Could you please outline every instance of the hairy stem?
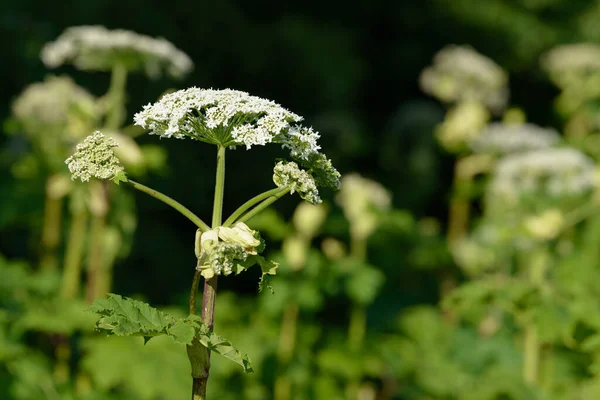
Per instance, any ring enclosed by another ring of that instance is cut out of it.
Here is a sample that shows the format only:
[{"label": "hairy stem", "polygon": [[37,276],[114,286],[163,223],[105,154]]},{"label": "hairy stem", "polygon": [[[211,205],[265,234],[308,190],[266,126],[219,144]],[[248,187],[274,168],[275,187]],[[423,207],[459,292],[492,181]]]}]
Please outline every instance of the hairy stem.
[{"label": "hairy stem", "polygon": [[40,268],[44,270],[56,270],[58,267],[57,249],[60,242],[60,236],[63,198],[54,196],[51,192],[51,176],[46,186],[46,194],[44,215],[41,240],[42,250],[42,255],[40,263]]},{"label": "hairy stem", "polygon": [[256,196],[246,202],[235,211],[231,215],[223,224],[223,226],[227,227],[232,225],[236,220],[238,218],[245,212],[260,202],[272,196],[285,189],[279,188],[274,188],[274,189],[267,191]]},{"label": "hairy stem", "polygon": [[[209,377],[210,365],[210,350],[195,342],[192,346],[188,346],[188,356],[192,365],[192,375],[193,379],[192,392],[192,400],[205,400],[207,383]],[[223,146],[219,146],[217,156],[217,165],[215,189],[212,224],[213,228],[221,227],[225,176],[225,154],[226,148]],[[217,287],[217,275],[212,278],[205,280],[204,284],[202,302],[202,322],[208,329],[212,331],[214,324],[214,311],[216,299]],[[190,307],[191,309],[193,300],[195,309],[195,293],[193,299],[190,295]],[[196,290],[193,285],[192,291]]]},{"label": "hairy stem", "polygon": [[88,215],[84,208],[72,214],[71,225],[69,235],[67,240],[63,274],[61,286],[61,295],[65,298],[76,298],[79,293],[81,276],[81,266],[84,249],[85,239],[87,228]]},{"label": "hairy stem", "polygon": [[266,209],[276,201],[282,197],[290,191],[292,187],[287,187],[279,191],[274,195],[271,196],[263,201],[250,211],[245,214],[240,218],[239,217],[238,222],[245,222],[249,220],[258,214]]},{"label": "hairy stem", "polygon": [[128,180],[126,183],[130,185],[134,188],[151,196],[157,199],[170,206],[179,212],[187,218],[193,223],[201,230],[204,232],[210,230],[209,226],[205,223],[197,216],[191,211],[187,208],[172,198],[133,180]]}]

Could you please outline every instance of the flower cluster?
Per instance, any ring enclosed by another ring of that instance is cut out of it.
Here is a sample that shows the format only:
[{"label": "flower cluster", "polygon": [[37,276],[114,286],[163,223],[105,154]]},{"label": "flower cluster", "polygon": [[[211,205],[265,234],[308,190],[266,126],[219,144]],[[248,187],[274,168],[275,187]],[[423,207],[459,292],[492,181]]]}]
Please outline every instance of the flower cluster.
[{"label": "flower cluster", "polygon": [[[68,77],[47,76],[43,82],[30,84],[13,103],[13,112],[17,119],[22,122],[30,134],[37,134],[41,131],[46,132],[50,129],[56,128],[61,133],[65,132],[65,127],[71,118],[78,113],[84,115],[93,116],[96,110],[94,97]],[[36,128],[44,128],[42,130]]]},{"label": "flower cluster", "polygon": [[168,138],[191,138],[208,143],[229,147],[244,146],[249,150],[252,146],[276,143],[290,150],[291,157],[313,174],[317,185],[338,188],[340,176],[327,158],[319,152],[320,147],[317,142],[319,133],[298,124],[304,119],[272,101],[249,95],[245,92],[228,89],[223,90],[203,89],[193,87],[163,96],[158,102],[146,105],[143,110],[134,116],[135,124],[147,129],[153,134]]},{"label": "flower cluster", "polygon": [[465,149],[469,143],[475,139],[479,135],[486,125],[490,116],[486,108],[481,104],[477,102],[466,101],[458,104],[449,110],[444,121],[436,127],[435,134],[437,139],[444,148],[451,152],[457,152]]},{"label": "flower cluster", "polygon": [[92,135],[88,136],[83,142],[77,145],[75,153],[65,160],[72,175],[72,180],[79,179],[83,182],[89,181],[91,177],[102,180],[111,180],[116,183],[127,180],[123,167],[112,149],[118,146],[115,139],[107,137],[102,133],[97,131]]},{"label": "flower cluster", "polygon": [[132,71],[143,70],[151,77],[159,76],[163,71],[174,77],[180,77],[188,73],[193,67],[193,63],[188,56],[168,41],[162,38],[154,38],[125,30],[109,30],[102,26],[77,26],[68,28],[56,41],[46,44],[42,50],[41,57],[43,62],[49,67],[54,68],[66,63],[71,63],[82,70],[110,70],[116,65],[121,65]]},{"label": "flower cluster", "polygon": [[586,78],[596,75],[600,72],[600,45],[594,44],[580,43],[582,44],[574,44],[557,46],[551,50],[542,57],[542,65],[550,74],[554,82],[562,89],[568,89],[575,86],[581,87]]},{"label": "flower cluster", "polygon": [[235,267],[246,262],[249,256],[257,255],[260,250],[261,242],[258,237],[258,232],[252,230],[242,222],[238,222],[232,227],[220,227],[204,232],[200,238],[200,251],[197,255],[199,260],[197,268],[201,273],[204,278],[209,279],[216,275],[229,275],[234,272],[241,272]]},{"label": "flower cluster", "polygon": [[425,69],[420,76],[420,83],[423,90],[427,93],[445,102],[477,101],[484,104],[495,112],[500,112],[505,106],[508,100],[507,75],[496,63],[467,46],[457,46],[453,45],[443,49],[435,55],[433,65]]},{"label": "flower cluster", "polygon": [[570,148],[554,149],[550,148],[532,151],[508,156],[501,161],[496,168],[495,175],[490,186],[490,194],[492,198],[496,198],[509,204],[517,203],[522,195],[528,195],[554,198],[576,196],[590,192],[594,187],[594,164],[592,160],[581,152]]},{"label": "flower cluster", "polygon": [[389,209],[391,205],[391,195],[386,189],[376,182],[362,177],[357,174],[347,174],[342,180],[341,188],[336,200],[343,209],[346,217],[350,223],[350,228],[353,235],[358,238],[366,238],[374,231],[378,223],[378,219],[377,212]]},{"label": "flower cluster", "polygon": [[316,183],[313,177],[307,172],[299,168],[295,162],[289,162],[279,161],[274,168],[273,182],[280,188],[291,187],[291,193],[297,192],[301,198],[312,204],[317,204],[321,203]]},{"label": "flower cluster", "polygon": [[560,141],[560,135],[553,129],[540,127],[531,123],[519,124],[492,123],[487,127],[485,131],[469,144],[471,148],[475,153],[488,153],[500,155],[527,151],[552,147]]}]

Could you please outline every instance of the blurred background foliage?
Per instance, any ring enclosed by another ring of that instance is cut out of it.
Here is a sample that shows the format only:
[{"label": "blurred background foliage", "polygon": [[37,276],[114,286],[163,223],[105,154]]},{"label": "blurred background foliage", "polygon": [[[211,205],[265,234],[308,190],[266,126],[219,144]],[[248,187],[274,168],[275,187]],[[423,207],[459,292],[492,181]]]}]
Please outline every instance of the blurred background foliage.
[{"label": "blurred background foliage", "polygon": [[[600,59],[592,49],[583,70],[577,70],[578,53],[559,54],[553,63],[548,51],[564,43],[600,43],[600,2],[592,0],[466,0],[319,2],[315,1],[119,2],[100,0],[56,3],[6,0],[0,4],[0,40],[4,52],[0,90],[0,223],[0,399],[173,399],[188,396],[189,368],[180,347],[166,339],[147,343],[93,335],[94,317],[82,311],[90,300],[108,291],[145,300],[158,307],[184,312],[195,259],[192,246],[196,229],[160,202],[122,188],[110,191],[110,208],[105,210],[94,200],[102,190],[66,183],[60,161],[70,153],[51,136],[33,138],[27,131],[40,129],[13,115],[14,102],[30,83],[53,81],[49,74],[66,75],[89,92],[76,102],[80,109],[68,122],[70,137],[86,136],[105,116],[85,103],[104,98],[110,83],[110,73],[81,71],[66,65],[50,72],[39,59],[40,49],[70,26],[99,24],[168,39],[192,58],[196,68],[180,81],[129,74],[124,102],[126,117],[119,129],[145,161],[130,164],[138,180],[177,199],[206,219],[212,206],[214,155],[207,146],[190,146],[187,141],[160,140],[130,129],[133,113],[165,92],[190,86],[240,89],[273,100],[299,114],[322,135],[321,146],[342,174],[360,182],[357,173],[382,185],[376,189],[363,182],[353,200],[367,192],[381,194],[357,212],[341,194],[323,193],[325,204],[317,216],[297,205],[299,199],[289,196],[249,225],[264,232],[270,256],[282,264],[273,282],[275,294],[257,292],[253,273],[219,281],[215,329],[251,356],[256,373],[243,376],[236,366],[214,357],[209,390],[217,399],[460,399],[600,399],[598,294],[600,227],[595,186],[553,196],[506,194],[493,171],[505,157],[517,157],[501,149],[480,151],[469,141],[494,123],[533,123],[557,131],[556,146],[582,150],[594,169],[600,158],[598,114]],[[494,108],[477,92],[485,83],[475,80],[475,90],[450,97],[428,87],[421,74],[439,50],[453,44],[468,45],[497,64],[499,89],[510,93],[506,103]],[[244,199],[270,188],[275,147],[234,152],[228,158],[224,212],[231,213]],[[89,271],[94,271],[95,239],[102,240],[101,257],[112,267],[97,289],[89,288]],[[53,203],[61,224],[49,246],[44,222]],[[63,273],[79,250],[85,270],[74,277]],[[79,245],[70,231],[90,222],[98,222]],[[578,171],[560,178],[569,181],[586,172]],[[553,172],[542,168],[543,179],[552,180]],[[48,248],[60,256],[46,259]]]}]

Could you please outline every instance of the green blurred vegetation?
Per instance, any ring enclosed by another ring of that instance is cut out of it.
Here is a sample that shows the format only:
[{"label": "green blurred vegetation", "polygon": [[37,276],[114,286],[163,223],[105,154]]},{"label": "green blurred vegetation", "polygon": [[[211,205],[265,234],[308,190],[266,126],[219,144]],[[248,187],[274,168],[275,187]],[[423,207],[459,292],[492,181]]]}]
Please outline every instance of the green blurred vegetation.
[{"label": "green blurred vegetation", "polygon": [[[275,292],[257,293],[258,272],[219,280],[215,328],[252,359],[254,373],[246,374],[236,365],[214,355],[209,384],[210,399],[500,400],[583,400],[600,398],[598,294],[600,229],[597,187],[576,196],[545,196],[538,192],[511,203],[493,192],[496,166],[511,155],[474,152],[468,143],[492,122],[519,125],[525,121],[554,128],[561,135],[554,147],[578,149],[593,160],[595,170],[600,160],[599,88],[600,60],[578,71],[574,56],[562,56],[567,68],[552,66],[544,54],[562,43],[600,43],[600,2],[589,0],[466,0],[322,2],[201,2],[93,1],[55,3],[7,0],[0,5],[0,41],[3,46],[0,119],[5,122],[0,141],[0,399],[176,399],[189,397],[189,366],[181,345],[166,337],[153,339],[105,337],[93,331],[96,316],[84,311],[92,300],[110,291],[146,301],[177,316],[185,316],[190,281],[196,262],[193,248],[195,227],[163,204],[122,187],[70,183],[64,161],[74,140],[89,134],[111,112],[87,106],[108,97],[110,73],[80,71],[68,65],[50,72],[39,59],[40,48],[71,25],[98,24],[166,38],[193,58],[195,70],[181,81],[130,74],[122,100],[126,117],[116,130],[129,145],[129,168],[140,181],[170,195],[208,219],[212,205],[214,154],[208,146],[190,146],[188,141],[158,140],[130,127],[133,113],[165,92],[190,86],[239,89],[273,100],[298,113],[322,135],[320,144],[344,177],[357,173],[383,185],[392,203],[363,209],[355,216],[340,194],[325,192],[321,217],[306,215],[296,196],[287,198],[249,223],[267,239],[267,253],[282,265],[272,282]],[[508,110],[495,110],[481,98],[445,98],[434,91],[430,97],[419,86],[420,76],[439,50],[450,44],[469,45],[500,65],[509,93]],[[53,80],[47,75],[65,75],[89,92],[69,107],[70,118],[59,127],[36,126],[14,117],[13,103],[29,84]],[[272,160],[281,154],[277,148],[261,148],[251,152],[233,151],[228,157],[224,212],[228,215],[245,199],[270,188]],[[53,137],[70,133],[66,145]]]}]

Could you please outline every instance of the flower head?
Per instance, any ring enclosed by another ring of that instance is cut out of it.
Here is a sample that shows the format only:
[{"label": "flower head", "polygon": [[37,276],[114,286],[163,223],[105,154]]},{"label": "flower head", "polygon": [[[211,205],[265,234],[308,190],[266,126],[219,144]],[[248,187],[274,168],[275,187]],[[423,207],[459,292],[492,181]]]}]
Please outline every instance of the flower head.
[{"label": "flower head", "polygon": [[496,63],[467,46],[460,46],[452,45],[441,50],[435,55],[433,65],[422,72],[420,82],[422,89],[427,93],[432,95],[445,102],[477,101],[483,103],[493,111],[498,112],[504,108],[508,100],[507,75]]},{"label": "flower head", "polygon": [[320,147],[317,142],[319,134],[312,129],[299,125],[303,118],[272,101],[249,95],[245,92],[228,89],[223,90],[203,89],[193,87],[163,96],[158,102],[146,105],[143,110],[134,116],[135,124],[147,129],[153,134],[168,138],[173,137],[182,139],[187,137],[208,143],[227,147],[244,146],[249,149],[253,146],[275,143],[290,150],[291,157],[300,165],[309,171],[317,185],[338,189],[340,176],[325,155],[319,152]]},{"label": "flower head", "polygon": [[118,146],[115,139],[107,137],[97,130],[93,135],[88,136],[83,142],[77,145],[76,152],[65,161],[72,175],[72,180],[79,179],[83,182],[89,181],[91,177],[102,180],[111,180],[116,183],[127,180],[124,170],[119,160],[115,155],[113,149]]},{"label": "flower head", "polygon": [[[522,207],[530,202],[539,203],[552,199],[562,199],[577,198],[591,192],[595,188],[594,171],[594,162],[584,154],[572,148],[560,148],[556,149],[548,148],[507,156],[498,164],[489,188],[489,204],[499,206],[503,209],[517,206]],[[529,199],[526,204],[525,199]]]},{"label": "flower head", "polygon": [[[572,44],[556,46],[543,56],[541,61],[543,67],[550,75],[553,81],[562,89],[567,89],[584,84],[586,79],[592,77],[600,72],[600,46],[596,44],[586,43],[580,43],[578,44]],[[580,90],[586,90],[582,86]]]},{"label": "flower head", "polygon": [[78,115],[94,117],[95,109],[95,101],[94,97],[68,77],[47,76],[43,82],[31,84],[17,97],[13,104],[13,112],[15,116],[24,126],[27,132],[33,135],[44,134],[50,130],[54,130],[60,133],[66,133],[66,127],[71,120]]},{"label": "flower head", "polygon": [[360,238],[366,238],[374,231],[378,224],[378,219],[377,212],[389,209],[391,205],[391,194],[382,186],[377,182],[364,178],[357,174],[350,174],[343,177],[340,191],[336,199],[338,203],[343,209],[346,217],[350,223],[350,228],[353,235]]},{"label": "flower head", "polygon": [[469,142],[477,138],[489,120],[490,115],[486,108],[478,102],[464,101],[451,108],[448,112],[444,121],[436,127],[435,133],[437,139],[446,150],[453,152],[461,151],[467,147]]},{"label": "flower head", "polygon": [[312,204],[317,204],[321,203],[315,179],[306,171],[299,168],[295,162],[289,162],[279,161],[274,168],[273,182],[280,188],[291,187],[291,193],[298,192],[301,198]]},{"label": "flower head", "polygon": [[156,77],[165,72],[174,77],[179,77],[188,73],[193,67],[193,63],[187,55],[163,38],[154,38],[125,30],[109,30],[102,26],[77,26],[69,28],[53,42],[46,44],[42,50],[41,57],[44,63],[49,67],[57,67],[63,64],[70,63],[83,70],[96,70],[105,71],[110,70],[116,65],[122,65],[132,71],[143,70],[149,77]]},{"label": "flower head", "polygon": [[469,145],[475,153],[490,153],[500,155],[527,151],[552,147],[560,141],[560,135],[553,129],[540,127],[536,125],[527,123],[521,124],[492,123]]}]

